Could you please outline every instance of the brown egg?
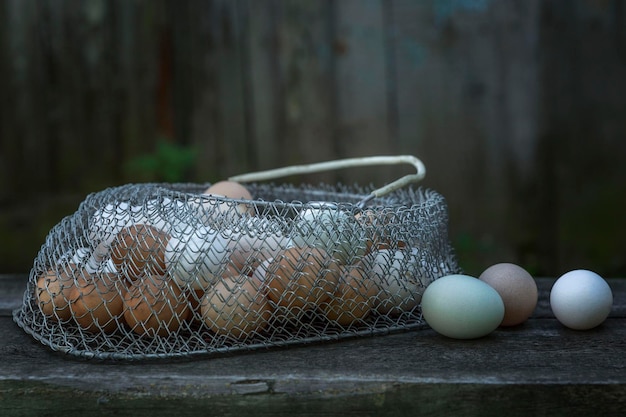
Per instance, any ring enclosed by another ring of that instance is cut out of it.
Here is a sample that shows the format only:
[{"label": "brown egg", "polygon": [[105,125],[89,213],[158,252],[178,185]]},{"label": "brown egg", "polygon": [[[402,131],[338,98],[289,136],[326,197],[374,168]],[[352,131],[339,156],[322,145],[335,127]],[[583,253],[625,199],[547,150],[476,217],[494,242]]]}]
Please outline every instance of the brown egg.
[{"label": "brown egg", "polygon": [[348,326],[367,317],[373,308],[374,302],[378,293],[378,288],[372,280],[367,277],[367,273],[360,264],[346,268],[340,279],[337,289],[331,298],[322,307],[322,312],[327,319],[342,326]]},{"label": "brown egg", "polygon": [[199,289],[193,289],[187,291],[187,297],[190,309],[192,313],[200,311],[200,307],[201,301],[205,294],[205,290]]},{"label": "brown egg", "polygon": [[179,287],[166,277],[155,275],[149,275],[131,284],[124,296],[124,319],[133,332],[142,335],[153,336],[157,335],[165,337],[172,333],[177,331],[183,322],[188,319],[190,312],[189,302]]},{"label": "brown egg", "polygon": [[228,262],[224,266],[221,276],[228,277],[228,276],[245,275],[251,275],[255,268],[259,265],[259,261],[255,259],[251,258],[244,258],[240,253],[236,252],[230,257]]},{"label": "brown egg", "polygon": [[322,249],[309,247],[292,247],[283,251],[271,260],[267,268],[265,278],[268,285],[268,298],[281,307],[286,307],[293,310],[304,310],[311,309],[322,304],[334,293],[339,281],[341,270],[339,264]]},{"label": "brown egg", "polygon": [[113,273],[89,274],[83,270],[83,273],[78,278],[75,286],[71,294],[72,300],[70,306],[73,317],[80,327],[93,333],[101,332],[110,333],[118,329],[119,325],[116,319],[122,316],[124,307],[123,302],[123,294],[126,289],[125,284],[119,281],[117,275]]},{"label": "brown egg", "polygon": [[239,339],[243,339],[266,328],[272,315],[272,309],[267,299],[261,290],[259,282],[245,275],[241,275],[236,277],[224,278],[206,292],[201,304],[202,317],[206,325],[217,334],[230,336]]},{"label": "brown egg", "polygon": [[190,311],[187,319],[190,324],[196,327],[202,323],[201,302],[204,297],[205,293],[205,289],[189,289],[185,291],[185,295],[189,306]]},{"label": "brown egg", "polygon": [[57,264],[39,277],[36,286],[36,296],[39,307],[44,315],[50,318],[62,321],[68,320],[71,316],[71,312],[69,306],[71,299],[71,294],[74,287],[74,281],[79,272],[78,266],[72,262],[67,264]]},{"label": "brown egg", "polygon": [[131,280],[136,280],[144,274],[149,274],[162,275],[165,271],[165,250],[170,237],[168,234],[152,226],[138,223],[133,225],[123,228],[113,241],[111,245],[111,259],[119,271]]},{"label": "brown egg", "polygon": [[478,278],[494,288],[501,297],[505,308],[505,314],[500,326],[514,326],[522,323],[528,319],[533,312],[538,302],[538,292],[536,283],[534,279],[526,270],[521,267],[511,263],[499,263],[487,268]]}]

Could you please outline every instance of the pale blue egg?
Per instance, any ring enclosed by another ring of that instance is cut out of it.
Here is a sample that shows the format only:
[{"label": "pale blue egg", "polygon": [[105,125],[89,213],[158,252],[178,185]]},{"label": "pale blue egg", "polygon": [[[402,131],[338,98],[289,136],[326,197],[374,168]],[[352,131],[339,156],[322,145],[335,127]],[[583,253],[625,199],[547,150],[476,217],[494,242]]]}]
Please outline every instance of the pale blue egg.
[{"label": "pale blue egg", "polygon": [[460,274],[455,274],[442,277],[432,282],[426,289],[422,297],[421,304],[423,316],[428,325],[437,332],[448,337],[458,339],[472,339],[486,336],[495,330],[500,324],[504,316],[505,308],[501,297],[495,289],[486,283],[476,278]]}]

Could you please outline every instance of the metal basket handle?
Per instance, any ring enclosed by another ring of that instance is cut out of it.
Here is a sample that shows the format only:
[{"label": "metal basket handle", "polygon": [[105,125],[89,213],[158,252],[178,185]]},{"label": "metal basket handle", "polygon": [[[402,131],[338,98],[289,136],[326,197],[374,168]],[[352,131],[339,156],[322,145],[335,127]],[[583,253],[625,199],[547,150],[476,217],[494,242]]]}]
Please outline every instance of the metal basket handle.
[{"label": "metal basket handle", "polygon": [[416,168],[416,173],[404,176],[384,186],[374,190],[365,198],[356,205],[361,209],[370,201],[375,198],[383,196],[409,184],[418,182],[424,178],[426,173],[426,168],[422,161],[416,157],[411,155],[400,155],[396,156],[378,156],[349,158],[312,164],[298,165],[238,175],[229,178],[230,181],[241,182],[263,181],[287,176],[319,172],[360,166],[410,164]]}]

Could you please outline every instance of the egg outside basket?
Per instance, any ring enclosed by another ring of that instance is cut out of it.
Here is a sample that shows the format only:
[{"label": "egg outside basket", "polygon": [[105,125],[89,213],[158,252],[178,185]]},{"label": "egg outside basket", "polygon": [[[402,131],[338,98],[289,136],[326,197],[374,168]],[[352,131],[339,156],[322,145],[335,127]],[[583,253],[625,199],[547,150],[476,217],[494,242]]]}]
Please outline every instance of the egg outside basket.
[{"label": "egg outside basket", "polygon": [[[232,177],[244,183],[255,199],[236,199],[202,194],[211,184],[133,184],[107,189],[87,196],[75,212],[51,229],[33,263],[21,307],[13,312],[14,321],[29,334],[53,350],[84,358],[131,359],[187,357],[374,335],[425,327],[419,304],[424,289],[436,278],[460,271],[448,238],[448,215],[444,198],[434,191],[406,185],[421,179],[425,172],[420,160],[411,156],[350,159]],[[383,188],[338,185],[300,186],[257,182],[294,173],[311,172],[337,167],[378,164],[412,163],[418,173],[407,176]]]}]

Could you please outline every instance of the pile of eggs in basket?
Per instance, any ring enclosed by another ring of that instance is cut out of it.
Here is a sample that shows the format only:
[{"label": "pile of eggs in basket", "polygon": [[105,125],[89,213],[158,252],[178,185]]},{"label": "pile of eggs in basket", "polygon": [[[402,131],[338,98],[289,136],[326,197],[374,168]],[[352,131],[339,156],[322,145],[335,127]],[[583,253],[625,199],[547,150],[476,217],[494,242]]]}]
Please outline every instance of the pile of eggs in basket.
[{"label": "pile of eggs in basket", "polygon": [[241,203],[233,208],[233,201],[252,200],[248,190],[240,184],[224,181],[212,185],[203,194],[227,198],[216,204],[214,198],[205,200],[214,206],[202,212],[213,212],[236,218],[220,218],[221,223],[230,221],[238,227],[217,229],[209,218],[204,221],[163,220],[164,205],[181,204],[181,210],[189,206],[166,199],[136,208],[122,202],[99,208],[89,221],[89,240],[93,249],[82,249],[59,257],[51,268],[39,277],[36,288],[38,306],[46,317],[61,322],[73,321],[84,331],[112,333],[123,327],[145,336],[167,336],[178,331],[184,323],[195,321],[217,334],[242,339],[264,330],[272,318],[280,314],[287,319],[300,317],[313,310],[332,324],[346,327],[365,319],[372,313],[392,316],[415,310],[426,285],[421,280],[421,264],[417,252],[404,247],[403,242],[391,242],[388,237],[365,234],[366,224],[373,219],[367,215],[348,213],[322,203],[311,205],[299,212],[289,233],[273,226],[268,219],[254,216],[249,205]]}]

